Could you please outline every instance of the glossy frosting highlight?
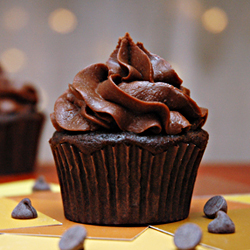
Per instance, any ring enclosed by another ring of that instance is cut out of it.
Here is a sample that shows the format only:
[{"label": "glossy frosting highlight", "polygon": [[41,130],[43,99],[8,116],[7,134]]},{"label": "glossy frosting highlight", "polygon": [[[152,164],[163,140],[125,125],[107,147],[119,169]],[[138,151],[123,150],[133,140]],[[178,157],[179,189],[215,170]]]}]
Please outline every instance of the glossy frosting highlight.
[{"label": "glossy frosting highlight", "polygon": [[79,72],[76,76],[66,92],[58,98],[55,104],[54,111],[51,115],[51,119],[54,126],[58,131],[94,131],[98,130],[123,131],[128,131],[140,134],[145,132],[149,133],[178,134],[191,129],[192,130],[202,127],[206,120],[207,114],[207,109],[200,108],[189,96],[189,90],[181,86],[182,81],[169,63],[157,55],[151,53],[145,49],[142,43],[135,44],[128,33],[124,37],[120,38],[117,46],[105,64],[100,63],[91,65]]}]

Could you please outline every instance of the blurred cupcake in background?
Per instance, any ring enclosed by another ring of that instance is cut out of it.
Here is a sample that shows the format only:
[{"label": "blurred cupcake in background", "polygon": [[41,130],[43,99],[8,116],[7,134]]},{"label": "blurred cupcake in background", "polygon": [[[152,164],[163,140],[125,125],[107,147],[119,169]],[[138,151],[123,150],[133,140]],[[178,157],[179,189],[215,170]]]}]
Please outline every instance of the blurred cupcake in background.
[{"label": "blurred cupcake in background", "polygon": [[37,110],[38,96],[37,90],[29,83],[25,83],[20,85],[15,83],[7,77],[3,69],[0,64],[0,174],[5,175],[3,174],[25,173],[32,172],[34,169],[39,139],[45,119],[45,115]]}]

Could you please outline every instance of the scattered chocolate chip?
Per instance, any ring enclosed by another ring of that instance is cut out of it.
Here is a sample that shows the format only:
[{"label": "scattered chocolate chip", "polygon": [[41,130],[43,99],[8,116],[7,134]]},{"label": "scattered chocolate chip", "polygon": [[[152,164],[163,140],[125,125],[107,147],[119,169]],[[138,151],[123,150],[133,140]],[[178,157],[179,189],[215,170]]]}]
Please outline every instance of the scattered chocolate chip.
[{"label": "scattered chocolate chip", "polygon": [[235,225],[228,215],[223,211],[218,211],[216,217],[213,221],[208,224],[208,232],[212,233],[223,234],[234,233],[235,231]]},{"label": "scattered chocolate chip", "polygon": [[14,209],[11,214],[12,218],[17,219],[30,219],[37,218],[37,213],[35,209],[31,204],[31,203],[30,199],[26,198],[25,198],[19,202],[19,203]]},{"label": "scattered chocolate chip", "polygon": [[202,237],[202,232],[199,226],[193,223],[186,223],[178,228],[175,233],[174,238],[174,242],[177,248],[181,250],[187,250],[195,248],[200,242]]},{"label": "scattered chocolate chip", "polygon": [[227,213],[227,203],[223,196],[215,196],[211,198],[206,202],[206,203],[203,210],[205,215],[209,218],[215,218],[217,212],[220,211],[225,211],[223,212]]},{"label": "scattered chocolate chip", "polygon": [[50,186],[46,181],[44,176],[39,176],[36,180],[34,186],[32,187],[32,191],[42,191],[51,190],[50,187]]},{"label": "scattered chocolate chip", "polygon": [[60,250],[80,250],[84,249],[84,246],[83,246],[85,238],[86,238],[87,234],[85,227],[76,225],[70,228],[63,234],[61,239],[59,242],[59,246]]}]

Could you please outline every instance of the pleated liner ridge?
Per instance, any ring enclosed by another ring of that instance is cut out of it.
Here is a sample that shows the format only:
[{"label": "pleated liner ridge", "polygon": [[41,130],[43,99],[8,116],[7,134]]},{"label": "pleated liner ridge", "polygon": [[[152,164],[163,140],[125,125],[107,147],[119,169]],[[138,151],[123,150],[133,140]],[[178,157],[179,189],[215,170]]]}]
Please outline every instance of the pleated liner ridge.
[{"label": "pleated liner ridge", "polygon": [[45,118],[43,114],[35,113],[23,115],[4,116],[0,117],[0,174],[27,173],[33,171],[36,157],[37,153],[37,149],[42,127]]},{"label": "pleated liner ridge", "polygon": [[113,146],[109,145],[91,154],[84,154],[74,145],[67,143],[59,143],[52,149],[57,168],[62,194],[65,217],[70,220],[83,223],[106,225],[139,224],[151,224],[172,222],[184,219],[188,216],[190,207],[191,198],[199,164],[205,149],[201,150],[193,144],[183,143],[169,147],[167,151],[154,155],[147,150],[141,148],[133,145],[119,144]]}]

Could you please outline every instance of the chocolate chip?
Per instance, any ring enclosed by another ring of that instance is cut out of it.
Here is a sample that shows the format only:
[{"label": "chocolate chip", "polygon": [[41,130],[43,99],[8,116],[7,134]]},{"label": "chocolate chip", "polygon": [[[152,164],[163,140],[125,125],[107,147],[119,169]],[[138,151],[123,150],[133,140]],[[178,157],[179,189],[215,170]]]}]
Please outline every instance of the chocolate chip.
[{"label": "chocolate chip", "polygon": [[225,211],[223,212],[227,213],[227,203],[223,196],[215,196],[211,198],[210,198],[206,203],[203,210],[205,215],[209,218],[215,218],[217,212],[220,211]]},{"label": "chocolate chip", "polygon": [[223,211],[218,211],[216,217],[213,221],[208,224],[208,232],[213,233],[221,234],[234,233],[235,231],[235,225],[228,215]]},{"label": "chocolate chip", "polygon": [[39,176],[36,180],[34,186],[32,187],[32,191],[42,191],[51,190],[50,187],[50,186],[46,181],[44,176]]},{"label": "chocolate chip", "polygon": [[199,226],[193,223],[186,223],[178,228],[175,233],[174,238],[174,242],[177,248],[183,250],[185,249],[186,250],[195,248],[200,242],[202,237],[202,232]]},{"label": "chocolate chip", "polygon": [[84,249],[84,246],[83,246],[85,238],[86,238],[87,234],[85,227],[77,225],[70,228],[63,234],[61,239],[59,242],[59,246],[60,250],[79,250]]},{"label": "chocolate chip", "polygon": [[26,198],[25,198],[19,202],[19,203],[14,209],[11,214],[12,218],[17,219],[30,219],[37,218],[37,213],[35,209],[31,204],[31,203],[30,199]]}]

